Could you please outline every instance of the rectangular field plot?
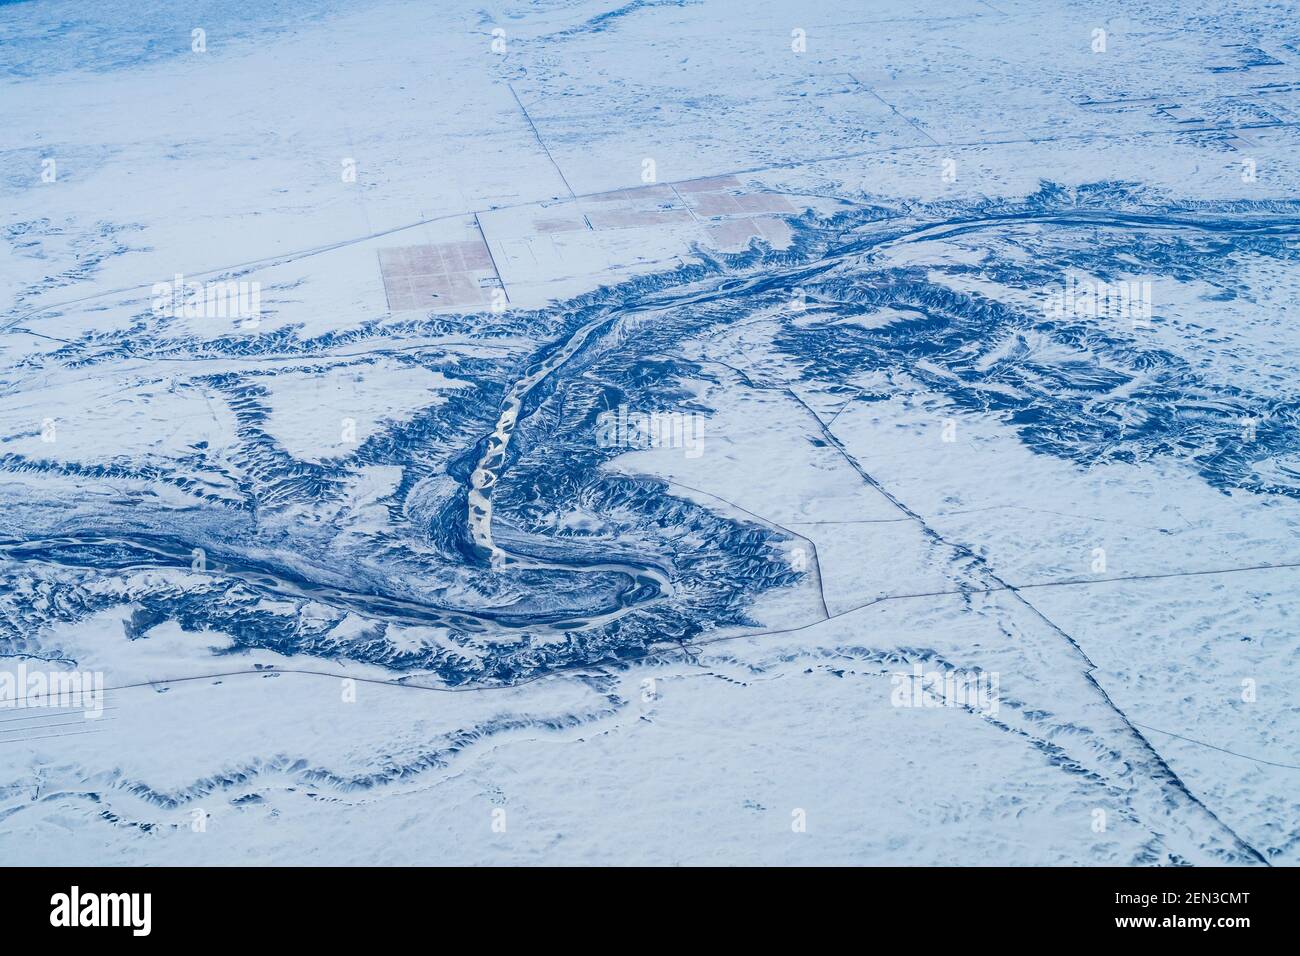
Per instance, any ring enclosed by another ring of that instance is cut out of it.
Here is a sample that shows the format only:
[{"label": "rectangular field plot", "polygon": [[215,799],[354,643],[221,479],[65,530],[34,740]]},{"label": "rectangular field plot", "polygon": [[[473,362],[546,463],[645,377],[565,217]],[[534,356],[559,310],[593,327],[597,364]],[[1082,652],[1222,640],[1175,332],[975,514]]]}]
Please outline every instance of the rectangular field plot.
[{"label": "rectangular field plot", "polygon": [[492,290],[501,284],[485,243],[477,240],[379,249],[378,254],[389,310],[393,312],[434,309],[475,309],[490,303]]}]

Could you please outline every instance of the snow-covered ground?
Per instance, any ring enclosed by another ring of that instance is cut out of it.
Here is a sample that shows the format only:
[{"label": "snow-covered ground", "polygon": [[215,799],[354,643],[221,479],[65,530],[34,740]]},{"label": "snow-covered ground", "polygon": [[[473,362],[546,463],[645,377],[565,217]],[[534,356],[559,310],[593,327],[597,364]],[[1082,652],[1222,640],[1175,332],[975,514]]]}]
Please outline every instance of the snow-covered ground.
[{"label": "snow-covered ground", "polygon": [[461,2],[0,2],[0,858],[12,863],[1293,864],[1300,862],[1300,624],[1300,358],[1300,20],[1293,5],[1133,3],[674,0]]}]

